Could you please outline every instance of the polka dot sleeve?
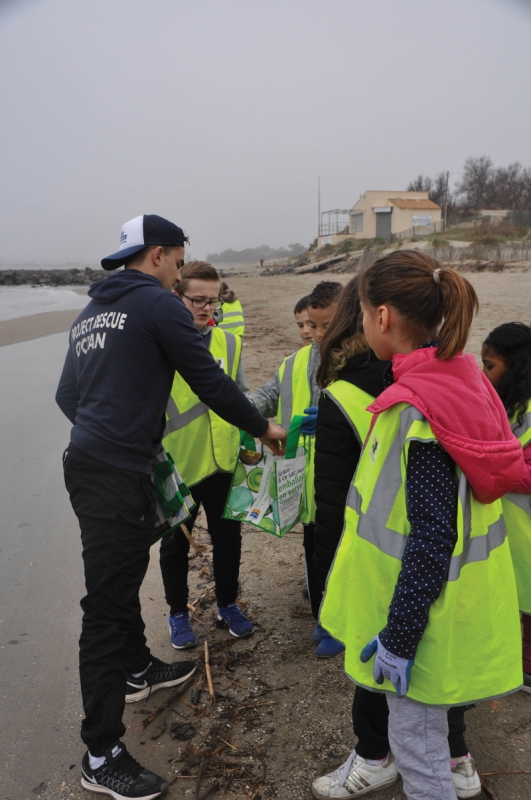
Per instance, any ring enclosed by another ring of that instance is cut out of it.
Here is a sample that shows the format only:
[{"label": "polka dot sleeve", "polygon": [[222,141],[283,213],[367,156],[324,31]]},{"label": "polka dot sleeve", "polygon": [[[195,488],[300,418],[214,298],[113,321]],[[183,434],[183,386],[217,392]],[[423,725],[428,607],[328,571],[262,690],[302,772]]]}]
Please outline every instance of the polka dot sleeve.
[{"label": "polka dot sleeve", "polygon": [[454,462],[437,443],[415,443],[410,447],[406,483],[407,511],[411,528],[403,556],[401,569],[389,611],[387,624],[380,636],[383,645],[394,654],[407,659],[414,658],[419,643],[428,622],[430,605],[439,597],[446,579],[450,559],[457,540],[456,522],[458,489]]}]

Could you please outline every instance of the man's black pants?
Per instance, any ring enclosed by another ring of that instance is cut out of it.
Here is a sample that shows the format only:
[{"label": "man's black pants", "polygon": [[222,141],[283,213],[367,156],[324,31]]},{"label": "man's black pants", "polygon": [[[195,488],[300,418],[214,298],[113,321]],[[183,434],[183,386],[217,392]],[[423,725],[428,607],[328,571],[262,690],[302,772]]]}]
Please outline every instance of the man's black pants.
[{"label": "man's black pants", "polygon": [[[388,736],[388,719],[389,713],[385,693],[375,693],[358,686],[355,691],[352,709],[352,715],[354,731],[359,740],[355,751],[363,758],[373,760],[385,758],[389,752],[390,746]],[[449,708],[448,713],[448,725],[449,729],[448,740],[451,757],[456,758],[466,755],[468,751],[464,737],[466,726],[464,720],[465,711],[475,707],[472,705]]]},{"label": "man's black pants", "polygon": [[113,467],[98,460],[70,445],[64,455],[64,474],[66,487],[81,530],[86,590],[87,594],[81,601],[83,616],[80,643],[80,680],[85,717],[81,727],[81,737],[94,756],[99,756],[125,732],[122,717],[125,703],[126,674],[141,672],[149,665],[150,653],[146,641],[139,597],[139,590],[148,567],[150,542],[155,520],[155,487],[149,475]]},{"label": "man's black pants", "polygon": [[[190,533],[202,503],[207,520],[208,530],[213,545],[213,567],[216,596],[218,607],[224,607],[236,601],[238,590],[239,571],[241,555],[241,523],[220,517],[224,510],[232,479],[232,474],[219,472],[212,475],[191,487],[191,492],[196,505],[191,518],[186,524]],[[181,530],[177,530],[162,538],[160,549],[160,564],[167,602],[172,615],[187,611],[188,595],[188,556],[190,543]]]}]

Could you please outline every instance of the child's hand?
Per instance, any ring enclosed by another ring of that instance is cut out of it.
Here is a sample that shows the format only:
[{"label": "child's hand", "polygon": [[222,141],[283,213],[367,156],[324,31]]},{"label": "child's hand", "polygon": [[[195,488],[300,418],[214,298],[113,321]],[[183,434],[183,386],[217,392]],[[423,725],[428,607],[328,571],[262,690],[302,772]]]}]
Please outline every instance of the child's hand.
[{"label": "child's hand", "polygon": [[395,688],[398,697],[402,697],[406,695],[409,688],[410,674],[411,669],[414,664],[414,659],[407,659],[396,656],[385,648],[380,641],[378,636],[377,636],[364,647],[360,655],[360,660],[364,663],[368,662],[373,655],[376,654],[373,671],[373,675],[376,683],[382,684],[385,679],[389,680]]}]

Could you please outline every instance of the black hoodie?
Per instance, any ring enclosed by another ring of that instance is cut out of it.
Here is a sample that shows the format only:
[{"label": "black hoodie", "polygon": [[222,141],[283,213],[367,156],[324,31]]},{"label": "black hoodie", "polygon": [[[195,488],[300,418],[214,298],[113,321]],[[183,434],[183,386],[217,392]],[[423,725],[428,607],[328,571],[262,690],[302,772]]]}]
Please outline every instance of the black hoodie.
[{"label": "black hoodie", "polygon": [[[322,591],[343,531],[346,500],[361,453],[361,447],[348,420],[335,403],[324,394],[320,400],[317,420],[315,450],[315,482],[316,516],[312,565],[317,588]],[[351,357],[336,378],[347,381],[375,398],[384,390],[383,375],[389,363],[380,360],[371,352],[370,356],[366,353]]]},{"label": "black hoodie", "polygon": [[176,370],[180,373],[200,399],[222,418],[258,437],[265,433],[268,423],[242,393],[233,381],[221,371],[194,325],[192,315],[179,298],[164,288],[155,277],[133,269],[125,269],[90,287],[89,294],[92,299],[73,324],[70,334],[70,345],[56,395],[57,404],[72,423],[71,442],[84,452],[110,465],[139,472],[150,472],[150,460],[160,442],[165,423],[165,411]]}]

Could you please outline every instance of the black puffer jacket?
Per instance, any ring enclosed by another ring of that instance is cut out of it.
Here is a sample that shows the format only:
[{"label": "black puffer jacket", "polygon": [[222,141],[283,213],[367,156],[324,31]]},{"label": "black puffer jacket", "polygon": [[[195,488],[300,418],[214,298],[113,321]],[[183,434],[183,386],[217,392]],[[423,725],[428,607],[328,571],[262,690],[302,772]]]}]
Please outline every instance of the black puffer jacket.
[{"label": "black puffer jacket", "polygon": [[[361,452],[361,447],[349,422],[335,403],[325,395],[321,396],[317,421],[315,449],[315,479],[316,515],[313,562],[316,584],[320,590],[324,590],[326,579],[342,534],[346,499]],[[367,353],[351,357],[338,375],[338,379],[347,381],[375,398],[383,391],[383,373],[390,362],[380,360],[371,352],[369,361]]]}]

